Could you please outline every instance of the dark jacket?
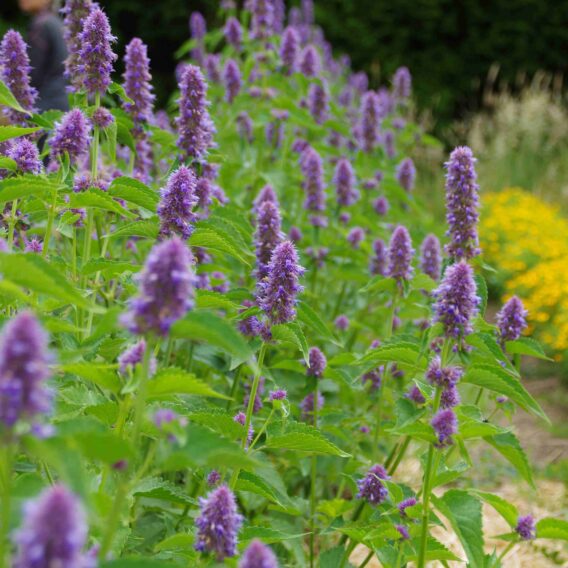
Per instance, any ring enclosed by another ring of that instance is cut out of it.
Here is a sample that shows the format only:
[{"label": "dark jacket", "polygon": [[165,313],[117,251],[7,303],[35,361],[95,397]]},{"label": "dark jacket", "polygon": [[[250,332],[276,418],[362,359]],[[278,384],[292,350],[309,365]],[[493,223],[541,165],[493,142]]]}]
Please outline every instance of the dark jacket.
[{"label": "dark jacket", "polygon": [[47,11],[34,16],[28,32],[28,41],[30,49],[31,77],[32,84],[38,91],[37,107],[40,112],[51,109],[68,110],[68,103],[66,90],[67,82],[64,76],[64,62],[67,56],[67,50],[63,35],[63,25],[59,18],[53,13]]}]

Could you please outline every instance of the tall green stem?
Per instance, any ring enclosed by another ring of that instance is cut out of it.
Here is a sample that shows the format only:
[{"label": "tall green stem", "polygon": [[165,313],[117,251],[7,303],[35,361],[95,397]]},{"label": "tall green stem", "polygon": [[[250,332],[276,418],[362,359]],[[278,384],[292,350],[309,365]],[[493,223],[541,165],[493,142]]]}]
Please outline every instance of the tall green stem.
[{"label": "tall green stem", "polygon": [[[310,500],[310,517],[311,521],[310,544],[310,567],[314,568],[315,552],[315,545],[316,537],[315,533],[316,529],[316,494],[317,472],[317,457],[314,453],[311,458],[311,477]],[[317,377],[314,391],[313,416],[314,427],[317,428],[318,414],[318,388]]]},{"label": "tall green stem", "polygon": [[14,233],[17,217],[17,209],[18,201],[17,199],[12,202],[11,214],[9,219],[8,234],[8,250],[11,251],[13,246],[14,238]]},{"label": "tall green stem", "polygon": [[153,338],[147,338],[143,362],[140,372],[140,381],[139,381],[134,410],[134,424],[133,437],[134,447],[138,447],[140,434],[147,396],[150,364],[152,353],[154,346],[154,342]]},{"label": "tall green stem", "polygon": [[51,205],[48,212],[48,218],[44,238],[42,254],[42,258],[46,258],[51,238],[52,230],[56,211],[57,193],[57,189],[54,189],[53,192]]},{"label": "tall green stem", "polygon": [[9,568],[11,565],[9,558],[9,549],[7,539],[10,527],[12,476],[12,466],[14,454],[14,447],[12,443],[7,443],[3,449],[3,457],[1,466],[1,505],[2,509],[0,515],[0,568]]}]

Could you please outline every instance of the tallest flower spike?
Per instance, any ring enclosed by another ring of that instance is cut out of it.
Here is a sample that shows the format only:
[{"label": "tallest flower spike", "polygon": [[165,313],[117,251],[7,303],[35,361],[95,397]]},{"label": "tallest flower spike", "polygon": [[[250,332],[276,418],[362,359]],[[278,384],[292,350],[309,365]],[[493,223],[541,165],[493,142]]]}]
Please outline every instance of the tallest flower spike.
[{"label": "tallest flower spike", "polygon": [[180,82],[180,97],[179,102],[180,112],[177,122],[179,136],[177,144],[184,158],[192,158],[199,159],[205,156],[208,149],[212,144],[212,137],[214,129],[208,110],[209,103],[207,99],[207,84],[199,67],[192,65],[187,65],[184,70]]},{"label": "tallest flower spike", "polygon": [[[13,30],[8,30],[4,36],[0,44],[0,75],[5,84],[6,84],[22,108],[28,111],[32,111],[37,97],[37,91],[30,85],[30,61],[27,52],[27,46],[22,37],[19,33]],[[21,122],[25,116],[22,113],[12,109],[6,109],[5,113],[12,122]]]},{"label": "tallest flower spike", "polygon": [[449,228],[447,233],[451,238],[451,242],[444,248],[450,257],[456,260],[472,258],[480,254],[477,226],[479,217],[478,210],[478,194],[479,188],[475,166],[476,161],[470,148],[463,146],[453,150],[448,161],[445,165],[447,170],[446,179],[446,217]]},{"label": "tallest flower spike", "polygon": [[273,33],[274,19],[274,7],[273,0],[249,0],[249,7],[251,14],[251,37],[258,39],[267,39]]},{"label": "tallest flower spike", "polygon": [[99,8],[94,8],[85,21],[79,38],[81,47],[79,54],[80,62],[78,68],[83,77],[83,86],[89,95],[104,94],[111,83],[111,74],[113,70],[113,63],[117,57],[111,48],[111,43],[117,40],[112,34],[107,15]]}]

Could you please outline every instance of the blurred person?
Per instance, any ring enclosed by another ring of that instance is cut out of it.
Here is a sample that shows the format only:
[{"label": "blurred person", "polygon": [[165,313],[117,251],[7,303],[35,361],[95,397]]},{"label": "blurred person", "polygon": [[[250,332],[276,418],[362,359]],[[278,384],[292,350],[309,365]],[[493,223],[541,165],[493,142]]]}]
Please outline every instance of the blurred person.
[{"label": "blurred person", "polygon": [[32,17],[28,30],[27,39],[31,68],[31,83],[38,91],[37,109],[41,112],[52,109],[63,110],[68,110],[68,102],[66,88],[67,82],[64,76],[64,62],[67,56],[67,49],[63,33],[63,24],[56,14],[54,0],[18,0],[20,9]]}]

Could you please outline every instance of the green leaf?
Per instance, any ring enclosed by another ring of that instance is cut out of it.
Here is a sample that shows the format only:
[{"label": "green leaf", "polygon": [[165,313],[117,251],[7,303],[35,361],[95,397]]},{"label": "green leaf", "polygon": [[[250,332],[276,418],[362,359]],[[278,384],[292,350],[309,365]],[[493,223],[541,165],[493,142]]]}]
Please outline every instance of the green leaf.
[{"label": "green leaf", "polygon": [[418,290],[424,290],[430,292],[437,288],[437,282],[435,281],[429,276],[421,272],[413,278],[411,284],[413,289]]},{"label": "green leaf", "polygon": [[58,366],[60,371],[66,373],[85,379],[102,388],[109,390],[114,393],[118,393],[121,387],[121,383],[116,372],[116,365],[97,364],[89,361],[89,363],[70,363]]},{"label": "green leaf", "polygon": [[164,500],[164,501],[186,505],[197,505],[197,501],[185,493],[183,489],[166,480],[155,478],[146,478],[136,485],[132,491],[132,495]]},{"label": "green leaf", "polygon": [[82,452],[87,458],[109,464],[113,464],[124,459],[130,459],[135,455],[134,450],[130,442],[110,432],[87,432],[76,434],[74,437]]},{"label": "green leaf", "polygon": [[236,258],[245,264],[250,266],[250,262],[242,253],[246,253],[250,256],[249,252],[238,249],[228,237],[220,233],[219,230],[208,227],[209,228],[196,228],[189,240],[189,244],[192,246],[200,247],[218,252],[225,253]]},{"label": "green leaf", "polygon": [[390,292],[394,292],[396,287],[396,283],[394,279],[386,277],[380,275],[372,278],[358,293],[365,293]]},{"label": "green leaf", "polygon": [[7,140],[27,135],[42,130],[38,127],[28,127],[6,126],[0,126],[0,142],[3,142]]},{"label": "green leaf", "polygon": [[237,480],[236,489],[242,491],[246,491],[257,494],[283,507],[283,505],[277,492],[262,478],[250,472],[241,471]]},{"label": "green leaf", "polygon": [[124,225],[106,236],[111,238],[121,236],[129,236],[145,237],[154,241],[157,238],[159,230],[159,224],[157,219],[151,219],[149,220],[137,221]]},{"label": "green leaf", "polygon": [[92,308],[91,303],[79,293],[57,269],[38,255],[19,253],[0,253],[0,274],[5,279],[37,293],[44,294],[65,302],[86,308]]},{"label": "green leaf", "polygon": [[112,94],[117,94],[124,102],[131,103],[135,103],[126,93],[123,86],[116,82],[112,82],[108,88],[108,92]]},{"label": "green leaf", "polygon": [[0,181],[0,203],[4,203],[31,196],[40,196],[45,193],[54,191],[58,188],[53,182],[44,176],[24,175],[5,179]]},{"label": "green leaf", "polygon": [[330,441],[317,429],[311,426],[297,423],[292,426],[290,425],[286,432],[274,434],[269,436],[265,444],[268,448],[300,451],[315,454],[323,454],[334,455],[345,458],[351,455],[343,451]]},{"label": "green leaf", "polygon": [[301,351],[305,361],[309,363],[309,350],[307,341],[299,325],[295,322],[291,322],[289,323],[276,325],[272,326],[271,331],[273,339],[279,341],[293,345]]},{"label": "green leaf", "polygon": [[172,568],[172,562],[163,562],[156,560],[146,559],[136,556],[137,557],[123,558],[102,563],[100,568]]},{"label": "green leaf", "polygon": [[492,446],[511,463],[523,478],[533,487],[535,488],[532,470],[527,457],[518,440],[514,434],[510,432],[506,432],[498,435],[485,438],[486,442]]},{"label": "green leaf", "polygon": [[0,156],[0,170],[2,170],[15,171],[17,168],[17,164],[13,159],[6,156]]},{"label": "green leaf", "polygon": [[536,525],[536,538],[546,538],[564,540],[568,540],[568,521],[554,518],[545,518],[538,521]]},{"label": "green leaf", "polygon": [[470,489],[469,492],[481,499],[496,510],[507,522],[513,529],[516,525],[519,514],[517,509],[513,504],[498,496],[491,493]]},{"label": "green leaf", "polygon": [[159,201],[159,194],[140,181],[133,178],[125,177],[120,177],[114,179],[108,189],[108,194],[114,197],[119,198],[133,204],[152,212],[156,212],[157,205]]},{"label": "green leaf", "polygon": [[174,324],[171,331],[172,337],[190,340],[200,342],[205,342],[217,347],[230,354],[241,362],[247,361],[252,358],[252,351],[241,335],[225,320],[209,312],[203,311],[191,311],[184,319],[179,321]]},{"label": "green leaf", "polygon": [[209,408],[192,412],[187,417],[193,422],[206,426],[225,437],[235,440],[242,439],[244,432],[244,426],[234,420],[233,416],[224,410],[217,408]]},{"label": "green leaf", "polygon": [[552,359],[547,356],[542,347],[535,339],[522,337],[515,341],[510,341],[506,342],[506,351],[511,354],[516,354],[525,355],[545,360],[552,361]]},{"label": "green leaf", "polygon": [[298,320],[304,323],[322,337],[329,341],[337,344],[337,341],[325,323],[321,318],[306,302],[299,301],[297,307]]},{"label": "green leaf", "polygon": [[148,395],[149,399],[166,399],[178,394],[227,399],[225,395],[220,394],[215,391],[204,382],[198,379],[194,375],[176,367],[170,367],[159,372],[148,384]]},{"label": "green leaf", "polygon": [[516,403],[525,410],[549,422],[548,418],[540,406],[536,401],[524,387],[518,378],[510,376],[503,368],[491,365],[477,364],[469,368],[463,377],[462,382],[476,385],[506,396]]},{"label": "green leaf", "polygon": [[220,309],[232,311],[238,310],[240,306],[236,303],[227,298],[225,294],[209,290],[199,289],[196,293],[196,306],[200,309]]},{"label": "green leaf", "polygon": [[32,114],[25,110],[19,103],[7,85],[0,79],[0,106],[5,106],[13,109],[28,115]]},{"label": "green leaf", "polygon": [[133,218],[134,214],[126,209],[112,197],[108,193],[96,188],[92,187],[84,192],[71,194],[69,198],[69,207],[73,209],[83,208],[87,208],[91,207],[109,211],[128,217]]},{"label": "green leaf", "polygon": [[81,274],[86,275],[94,274],[100,272],[108,278],[111,278],[117,275],[123,274],[125,272],[136,272],[140,270],[141,266],[124,261],[99,258],[94,259],[90,259],[88,263],[81,268]]},{"label": "green leaf", "polygon": [[289,534],[279,530],[266,527],[258,527],[248,526],[243,529],[240,534],[239,537],[241,541],[246,542],[256,539],[260,539],[266,544],[271,544],[292,539],[301,538],[304,534]]},{"label": "green leaf", "polygon": [[477,290],[477,294],[481,301],[479,307],[479,312],[481,316],[484,316],[487,307],[488,297],[488,290],[486,282],[484,278],[480,275],[476,274],[474,277],[476,284]]},{"label": "green leaf", "polygon": [[418,344],[402,341],[397,341],[391,343],[385,344],[375,349],[368,351],[358,362],[358,364],[370,369],[376,367],[379,363],[392,362],[403,363],[419,369],[424,369],[426,366],[426,361],[419,363],[420,352]]},{"label": "green leaf", "polygon": [[461,543],[471,566],[483,566],[484,551],[483,548],[482,513],[481,503],[477,497],[461,490],[448,490],[441,499],[432,494],[432,499],[437,509],[447,518]]}]

